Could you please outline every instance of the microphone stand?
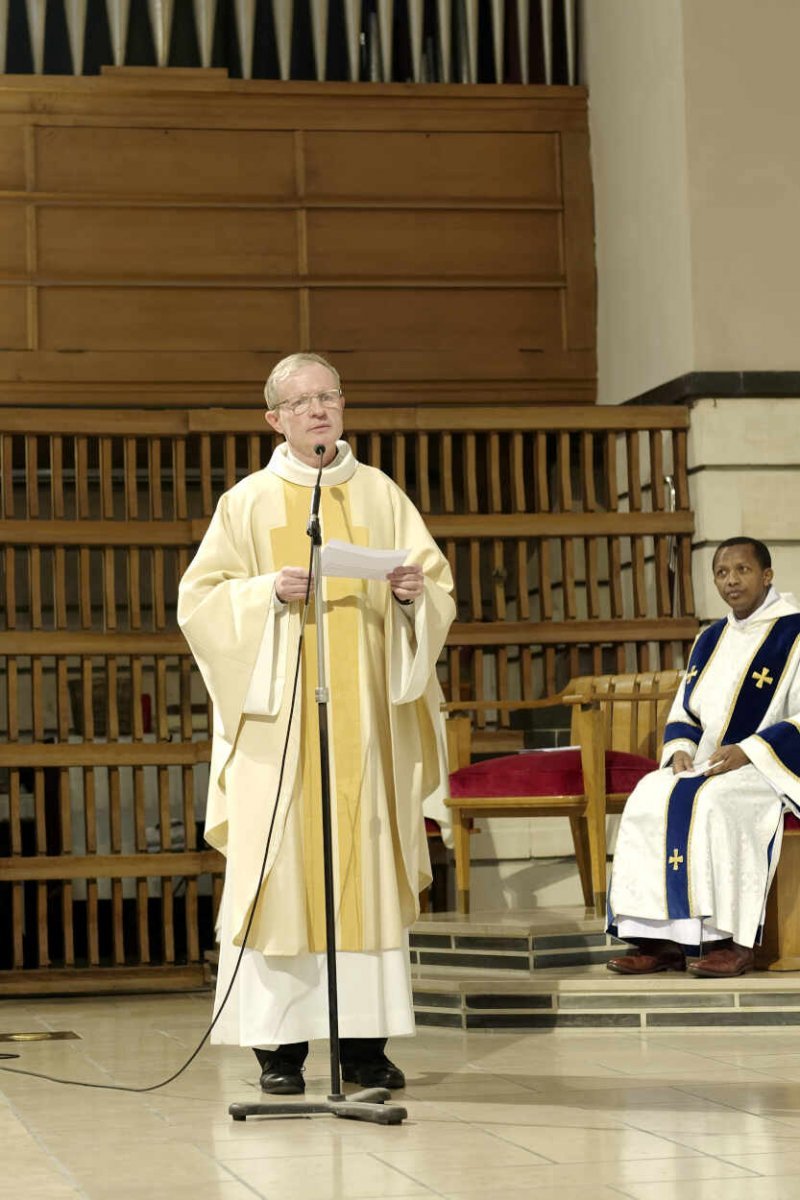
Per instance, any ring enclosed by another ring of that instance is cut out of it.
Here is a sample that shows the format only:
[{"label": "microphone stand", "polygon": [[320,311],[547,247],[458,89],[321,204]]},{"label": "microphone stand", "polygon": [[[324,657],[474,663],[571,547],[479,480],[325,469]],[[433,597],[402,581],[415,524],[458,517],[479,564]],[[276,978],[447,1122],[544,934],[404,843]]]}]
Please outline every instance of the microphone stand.
[{"label": "microphone stand", "polygon": [[319,444],[313,448],[319,459],[319,467],[313,491],[307,533],[311,540],[311,556],[317,640],[317,687],[315,693],[318,716],[320,754],[326,941],[330,1059],[330,1093],[326,1100],[284,1102],[234,1103],[229,1106],[229,1114],[238,1122],[250,1116],[291,1116],[321,1114],[385,1125],[399,1125],[407,1116],[407,1110],[400,1105],[384,1103],[391,1098],[390,1090],[383,1088],[364,1089],[346,1097],[341,1091],[339,1047],[338,1000],[336,950],[336,902],[334,884],[331,807],[327,677],[320,554],[322,543],[319,513],[321,498],[321,478],[325,445]]}]

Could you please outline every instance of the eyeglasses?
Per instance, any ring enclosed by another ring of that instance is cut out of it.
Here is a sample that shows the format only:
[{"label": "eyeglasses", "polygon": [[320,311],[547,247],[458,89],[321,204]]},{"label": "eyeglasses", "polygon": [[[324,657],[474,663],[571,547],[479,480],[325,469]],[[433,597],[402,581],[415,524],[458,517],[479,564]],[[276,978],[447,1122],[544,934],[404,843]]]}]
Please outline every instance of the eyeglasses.
[{"label": "eyeglasses", "polygon": [[341,388],[336,388],[317,393],[305,394],[286,400],[275,406],[273,410],[286,409],[293,415],[302,415],[307,412],[313,402],[318,401],[324,408],[333,408],[339,406],[342,394]]}]

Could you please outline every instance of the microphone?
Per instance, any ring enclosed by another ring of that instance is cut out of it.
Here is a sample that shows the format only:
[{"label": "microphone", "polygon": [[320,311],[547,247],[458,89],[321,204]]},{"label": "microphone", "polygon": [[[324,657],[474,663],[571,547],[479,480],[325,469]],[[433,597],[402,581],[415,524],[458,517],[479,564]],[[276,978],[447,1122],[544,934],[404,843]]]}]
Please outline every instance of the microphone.
[{"label": "microphone", "polygon": [[319,512],[321,497],[321,476],[323,468],[323,457],[326,449],[325,445],[320,443],[313,447],[314,453],[319,457],[319,468],[312,495],[310,514],[307,530],[308,535],[312,538],[312,542],[316,545],[321,545],[321,539],[319,523]]}]

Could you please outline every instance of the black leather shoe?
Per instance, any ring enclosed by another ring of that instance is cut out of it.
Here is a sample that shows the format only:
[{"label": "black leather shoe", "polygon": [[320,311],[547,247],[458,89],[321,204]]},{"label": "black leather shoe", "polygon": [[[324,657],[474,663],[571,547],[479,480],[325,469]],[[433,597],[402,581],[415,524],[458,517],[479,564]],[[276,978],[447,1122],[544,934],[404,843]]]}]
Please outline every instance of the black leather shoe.
[{"label": "black leather shoe", "polygon": [[383,1088],[391,1090],[401,1089],[405,1087],[405,1077],[402,1071],[384,1055],[361,1062],[342,1062],[342,1077],[345,1082],[357,1083],[364,1088]]},{"label": "black leather shoe", "polygon": [[303,1068],[295,1062],[281,1057],[275,1054],[265,1061],[260,1078],[260,1087],[263,1092],[276,1095],[292,1095],[305,1093],[305,1086],[303,1075]]}]

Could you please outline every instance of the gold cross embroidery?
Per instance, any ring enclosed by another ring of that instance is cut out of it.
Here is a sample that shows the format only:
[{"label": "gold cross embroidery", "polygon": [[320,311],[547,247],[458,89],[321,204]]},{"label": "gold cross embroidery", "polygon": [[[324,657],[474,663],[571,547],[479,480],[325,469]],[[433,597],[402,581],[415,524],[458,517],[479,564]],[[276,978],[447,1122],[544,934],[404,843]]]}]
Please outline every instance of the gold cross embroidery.
[{"label": "gold cross embroidery", "polygon": [[765,667],[759,672],[754,671],[751,677],[756,681],[756,687],[760,690],[764,684],[770,685],[774,684],[774,680],[769,674],[768,668]]},{"label": "gold cross embroidery", "polygon": [[684,857],[680,855],[676,847],[672,856],[668,859],[668,863],[672,866],[674,871],[678,871],[680,866],[684,861]]},{"label": "gold cross embroidery", "polygon": [[685,682],[688,684],[692,681],[694,677],[698,675],[698,670],[696,666],[692,666],[691,670],[687,673]]}]

